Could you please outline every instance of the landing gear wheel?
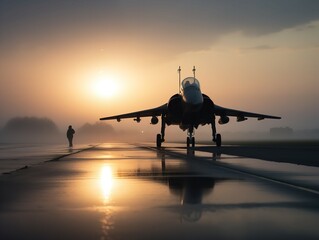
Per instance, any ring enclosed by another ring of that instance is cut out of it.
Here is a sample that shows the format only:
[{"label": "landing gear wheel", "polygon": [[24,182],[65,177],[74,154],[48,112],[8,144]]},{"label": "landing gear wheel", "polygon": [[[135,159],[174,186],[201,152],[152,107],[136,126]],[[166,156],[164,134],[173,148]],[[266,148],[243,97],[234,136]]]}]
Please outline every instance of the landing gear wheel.
[{"label": "landing gear wheel", "polygon": [[195,138],[193,136],[191,139],[191,143],[193,148],[195,147]]},{"label": "landing gear wheel", "polygon": [[220,147],[222,142],[221,135],[222,134],[217,134],[216,137],[216,146],[219,147]]},{"label": "landing gear wheel", "polygon": [[161,147],[162,139],[161,134],[157,134],[156,139],[156,143],[157,147]]},{"label": "landing gear wheel", "polygon": [[191,147],[190,146],[190,139],[191,138],[187,137],[187,148]]}]

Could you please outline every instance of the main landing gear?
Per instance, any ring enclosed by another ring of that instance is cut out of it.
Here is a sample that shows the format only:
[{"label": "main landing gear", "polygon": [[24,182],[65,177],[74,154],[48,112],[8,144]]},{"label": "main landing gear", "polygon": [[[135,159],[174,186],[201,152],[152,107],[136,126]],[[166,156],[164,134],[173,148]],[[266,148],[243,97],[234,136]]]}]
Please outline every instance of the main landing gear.
[{"label": "main landing gear", "polygon": [[217,147],[220,147],[222,143],[221,134],[216,134],[216,129],[215,116],[213,116],[211,124],[212,130],[213,142],[215,142]]},{"label": "main landing gear", "polygon": [[156,143],[157,147],[161,147],[161,145],[163,141],[162,142],[162,138],[161,134],[157,134],[156,139]]},{"label": "main landing gear", "polygon": [[213,140],[215,143],[216,141],[216,146],[219,147],[220,147],[222,142],[221,135],[222,134],[216,134],[216,136],[215,141]]},{"label": "main landing gear", "polygon": [[156,139],[156,144],[158,148],[161,147],[162,142],[163,142],[166,140],[164,139],[165,135],[165,117],[163,114],[161,117],[161,134],[157,134]]}]

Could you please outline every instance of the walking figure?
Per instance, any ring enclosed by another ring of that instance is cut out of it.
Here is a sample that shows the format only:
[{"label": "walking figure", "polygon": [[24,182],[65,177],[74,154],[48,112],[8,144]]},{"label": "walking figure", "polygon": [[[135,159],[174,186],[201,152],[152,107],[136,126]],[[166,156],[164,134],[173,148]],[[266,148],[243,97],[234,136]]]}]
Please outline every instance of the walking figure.
[{"label": "walking figure", "polygon": [[71,125],[68,127],[67,133],[67,137],[69,142],[69,147],[73,147],[73,135],[75,134],[75,130],[73,129]]}]

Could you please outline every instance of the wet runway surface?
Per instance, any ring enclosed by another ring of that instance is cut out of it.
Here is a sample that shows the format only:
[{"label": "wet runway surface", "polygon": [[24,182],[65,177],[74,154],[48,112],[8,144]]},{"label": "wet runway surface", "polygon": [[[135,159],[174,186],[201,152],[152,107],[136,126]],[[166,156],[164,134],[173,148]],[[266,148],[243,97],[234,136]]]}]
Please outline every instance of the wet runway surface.
[{"label": "wet runway surface", "polygon": [[319,170],[315,167],[308,167],[284,163],[277,163],[228,155],[198,151],[189,151],[177,144],[166,144],[167,147],[159,150],[148,145],[118,144],[104,144],[49,162],[33,166],[27,169],[0,176],[1,201],[0,206],[0,239],[20,239],[24,238],[43,239],[217,239],[319,239],[319,230],[317,226],[319,221]]},{"label": "wet runway surface", "polygon": [[59,158],[73,153],[81,151],[83,149],[90,147],[95,145],[85,145],[87,144],[78,145],[73,148],[66,147],[65,145],[47,144],[0,144],[0,174],[6,174],[18,169],[23,169],[30,166],[49,161],[55,158]]}]

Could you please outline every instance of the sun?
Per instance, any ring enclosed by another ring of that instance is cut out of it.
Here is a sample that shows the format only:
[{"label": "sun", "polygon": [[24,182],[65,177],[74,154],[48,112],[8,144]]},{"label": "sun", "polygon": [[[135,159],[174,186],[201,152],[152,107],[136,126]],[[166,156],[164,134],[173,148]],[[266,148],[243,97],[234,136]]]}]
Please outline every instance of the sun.
[{"label": "sun", "polygon": [[119,87],[118,82],[116,78],[110,75],[105,74],[104,72],[100,72],[94,80],[93,82],[92,89],[95,96],[102,98],[108,98],[113,97],[118,93]]}]

